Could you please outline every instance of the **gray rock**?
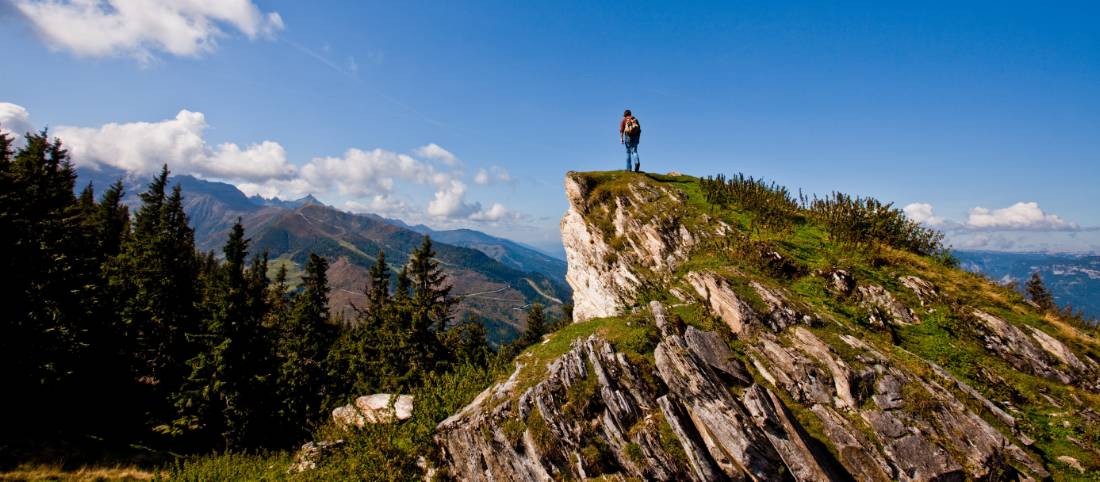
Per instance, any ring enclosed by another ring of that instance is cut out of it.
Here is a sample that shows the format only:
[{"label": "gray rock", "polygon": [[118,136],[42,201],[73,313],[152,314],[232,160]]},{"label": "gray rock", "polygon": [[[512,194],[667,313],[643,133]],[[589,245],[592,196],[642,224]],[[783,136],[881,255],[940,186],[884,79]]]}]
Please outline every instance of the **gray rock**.
[{"label": "gray rock", "polygon": [[1059,368],[1054,357],[1045,350],[1041,346],[1035,339],[1016,326],[1002,319],[980,310],[974,310],[973,314],[979,323],[976,327],[986,344],[987,349],[1001,358],[1018,370],[1062,383],[1069,384],[1076,383],[1076,379]]},{"label": "gray rock", "polygon": [[855,288],[855,282],[851,275],[845,270],[839,268],[819,274],[826,280],[826,286],[830,291],[836,295],[844,297],[849,296]]},{"label": "gray rock", "polygon": [[740,334],[748,328],[748,324],[756,321],[756,315],[748,304],[740,299],[725,280],[713,273],[699,272],[691,272],[686,275],[685,279],[695,290],[709,308],[713,312],[727,325],[734,334]]},{"label": "gray rock", "polygon": [[698,330],[690,326],[684,331],[684,339],[693,353],[719,373],[735,383],[742,385],[749,385],[753,383],[753,379],[739,359],[738,360],[723,340],[714,332]]},{"label": "gray rock", "polygon": [[907,275],[898,278],[901,284],[913,292],[917,297],[922,307],[927,305],[938,299],[939,295],[938,289],[931,283],[917,276]]},{"label": "gray rock", "polygon": [[919,323],[918,319],[913,311],[900,302],[890,293],[880,286],[876,285],[859,285],[856,290],[862,306],[870,312],[870,320],[872,324],[881,325],[885,324],[904,325]]}]

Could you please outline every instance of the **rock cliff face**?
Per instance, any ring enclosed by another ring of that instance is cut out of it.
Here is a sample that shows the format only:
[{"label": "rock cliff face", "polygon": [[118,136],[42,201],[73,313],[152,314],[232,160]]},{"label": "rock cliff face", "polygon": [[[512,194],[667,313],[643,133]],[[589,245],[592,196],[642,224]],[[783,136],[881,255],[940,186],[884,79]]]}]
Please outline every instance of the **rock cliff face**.
[{"label": "rock cliff face", "polygon": [[[651,480],[995,480],[1063,478],[1067,472],[1097,474],[1100,418],[1096,413],[1100,345],[1090,335],[1033,308],[987,282],[910,254],[893,254],[895,260],[838,263],[836,255],[793,257],[791,243],[766,252],[764,261],[750,258],[761,249],[730,248],[729,238],[738,239],[737,213],[723,215],[692,197],[692,178],[570,174],[565,181],[570,207],[562,221],[577,323],[518,357],[516,371],[436,428],[447,474],[461,480],[565,480],[610,476]],[[809,265],[791,274],[768,269],[776,258]],[[794,232],[790,238],[810,237],[808,232]],[[832,249],[820,240],[814,249]]]}]

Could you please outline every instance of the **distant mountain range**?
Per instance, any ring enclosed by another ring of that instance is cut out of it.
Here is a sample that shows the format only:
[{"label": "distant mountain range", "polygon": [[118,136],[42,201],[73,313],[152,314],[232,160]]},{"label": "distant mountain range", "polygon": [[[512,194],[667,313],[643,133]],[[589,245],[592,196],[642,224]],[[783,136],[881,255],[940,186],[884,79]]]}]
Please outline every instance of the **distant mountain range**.
[{"label": "distant mountain range", "polygon": [[1060,307],[1070,305],[1085,312],[1086,316],[1095,319],[1100,319],[1100,256],[1090,255],[1032,253],[1015,253],[980,251],[960,251],[955,253],[962,263],[963,268],[973,272],[983,273],[990,278],[1001,282],[1016,281],[1023,285],[1033,272],[1038,271]]},{"label": "distant mountain range", "polygon": [[[300,280],[301,268],[312,251],[330,259],[329,279],[332,290],[331,303],[335,314],[350,319],[354,316],[353,305],[361,304],[368,271],[381,249],[385,251],[387,262],[395,273],[408,259],[409,253],[421,244],[424,234],[431,236],[439,260],[450,277],[456,295],[464,295],[457,312],[460,317],[473,316],[485,325],[491,339],[496,342],[508,341],[524,328],[524,307],[537,301],[556,311],[570,300],[570,290],[565,280],[566,263],[522,244],[469,229],[435,230],[423,225],[412,226],[401,221],[370,214],[351,214],[326,205],[312,196],[290,201],[247,196],[233,185],[199,179],[191,176],[172,176],[171,184],[180,184],[199,250],[219,253],[229,230],[239,217],[252,241],[251,252],[268,251],[273,269],[286,265],[292,282]],[[126,202],[134,208],[140,204],[139,195],[150,181],[113,169],[92,170],[80,169],[77,190],[92,182],[98,194],[121,177],[127,190]]]}]

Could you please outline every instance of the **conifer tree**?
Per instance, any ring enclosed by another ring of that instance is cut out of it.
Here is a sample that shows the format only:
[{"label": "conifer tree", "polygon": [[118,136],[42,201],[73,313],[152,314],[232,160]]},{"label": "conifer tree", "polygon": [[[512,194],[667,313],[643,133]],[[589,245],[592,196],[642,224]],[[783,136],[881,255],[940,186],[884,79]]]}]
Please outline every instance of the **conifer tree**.
[{"label": "conifer tree", "polygon": [[324,258],[312,253],[305,267],[302,292],[293,299],[290,313],[281,333],[279,350],[280,366],[277,386],[282,404],[280,410],[283,421],[290,424],[291,432],[298,437],[308,421],[312,420],[322,413],[322,401],[326,399],[328,385],[324,362],[336,334],[334,327],[330,322],[328,299],[329,291],[326,272],[328,264]]},{"label": "conifer tree", "polygon": [[129,233],[129,209],[122,201],[126,191],[120,179],[112,184],[104,193],[95,211],[96,237],[98,241],[99,254],[104,257],[116,256],[120,251],[122,245]]},{"label": "conifer tree", "polygon": [[1027,292],[1031,300],[1044,310],[1051,310],[1055,308],[1055,304],[1052,295],[1046,287],[1039,272],[1037,271],[1032,273],[1030,278],[1026,285]]},{"label": "conifer tree", "polygon": [[59,391],[77,388],[72,385],[88,368],[80,362],[87,348],[87,320],[94,311],[96,274],[88,235],[81,228],[81,209],[74,192],[75,174],[60,140],[50,140],[47,131],[26,135],[24,146],[12,155],[8,136],[0,136],[0,219],[0,248],[4,253],[0,286],[7,315],[0,322],[0,367],[5,375],[6,392],[19,395],[6,397],[5,404],[16,404],[20,408],[3,407],[26,419],[35,420],[34,413],[49,413],[60,401]]},{"label": "conifer tree", "polygon": [[536,302],[529,307],[527,314],[527,325],[522,338],[524,345],[531,345],[541,341],[542,337],[546,332],[546,322],[544,310],[540,303]]},{"label": "conifer tree", "polygon": [[413,290],[408,305],[405,330],[406,336],[401,348],[408,361],[407,381],[412,382],[417,380],[427,372],[437,370],[443,359],[443,347],[440,339],[451,317],[451,310],[458,301],[450,297],[451,285],[445,285],[446,277],[439,265],[429,237],[425,236],[422,245],[412,253],[407,268],[408,282]]},{"label": "conifer tree", "polygon": [[435,255],[430,237],[425,236],[420,247],[411,254],[408,268],[413,294],[412,304],[418,309],[422,310],[427,316],[427,321],[430,325],[428,329],[434,329],[438,332],[443,332],[451,318],[452,308],[458,301],[450,297],[452,286],[446,283],[446,275],[439,266],[439,262],[435,259]]},{"label": "conifer tree", "polygon": [[[133,220],[133,233],[124,237],[119,256],[106,267],[110,291],[120,299],[120,321],[132,360],[134,377],[144,386],[142,404],[147,406],[151,422],[161,422],[171,416],[171,399],[190,371],[188,360],[196,354],[197,347],[191,340],[193,334],[199,332],[199,278],[193,231],[184,212],[181,189],[177,186],[168,194],[168,170],[166,165],[140,196],[142,203]],[[114,207],[114,214],[105,211],[104,217],[118,216],[121,207]],[[105,225],[104,229],[115,229],[120,227]]]},{"label": "conifer tree", "polygon": [[367,300],[367,312],[370,317],[376,320],[381,319],[383,310],[387,305],[389,301],[390,279],[390,273],[386,264],[384,251],[380,250],[376,261],[370,271],[368,285],[366,290]]},{"label": "conifer tree", "polygon": [[208,318],[201,340],[199,353],[187,362],[191,372],[176,400],[180,415],[171,426],[165,426],[161,429],[178,435],[192,433],[204,438],[216,438],[222,448],[238,448],[254,444],[265,428],[260,421],[266,397],[264,391],[269,375],[266,369],[268,347],[262,329],[260,313],[255,313],[249,274],[245,269],[249,240],[245,238],[243,227],[238,219],[223,249],[225,260],[206,296]]}]

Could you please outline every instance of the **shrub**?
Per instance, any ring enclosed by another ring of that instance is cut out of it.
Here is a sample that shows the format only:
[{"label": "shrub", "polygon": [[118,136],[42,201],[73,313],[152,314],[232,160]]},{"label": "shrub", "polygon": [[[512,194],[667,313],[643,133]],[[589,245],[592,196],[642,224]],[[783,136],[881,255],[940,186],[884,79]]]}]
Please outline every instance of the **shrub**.
[{"label": "shrub", "polygon": [[732,203],[736,203],[753,214],[758,227],[783,230],[789,228],[795,215],[799,213],[799,207],[787,189],[773,182],[769,183],[763,180],[745,176],[740,173],[728,179],[721,174],[700,180],[700,184],[707,202],[720,206],[726,206]]},{"label": "shrub", "polygon": [[809,214],[824,226],[834,240],[856,246],[868,246],[879,243],[925,255],[944,256],[948,254],[942,244],[944,235],[938,231],[925,228],[907,218],[901,210],[893,207],[892,203],[883,203],[871,197],[854,197],[841,193],[835,192],[827,197],[819,199],[815,197],[808,205]]}]

